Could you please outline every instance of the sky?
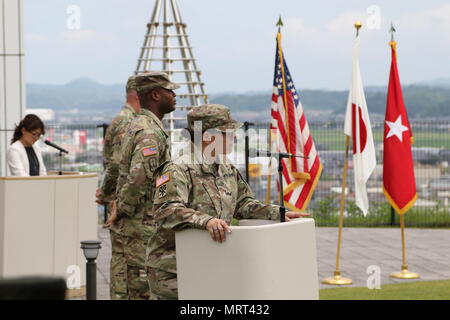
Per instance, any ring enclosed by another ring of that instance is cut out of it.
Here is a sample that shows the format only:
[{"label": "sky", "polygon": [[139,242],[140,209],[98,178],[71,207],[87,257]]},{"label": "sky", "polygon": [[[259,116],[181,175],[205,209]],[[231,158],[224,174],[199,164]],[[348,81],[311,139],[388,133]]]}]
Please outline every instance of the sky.
[{"label": "sky", "polygon": [[[207,93],[263,91],[270,90],[273,80],[275,49],[276,23],[280,14],[284,22],[282,44],[286,60],[297,89],[316,89],[347,90],[350,84],[353,41],[355,36],[354,22],[360,20],[364,25],[361,31],[361,54],[360,61],[364,85],[387,85],[390,65],[389,32],[391,20],[397,29],[395,36],[398,43],[398,61],[402,84],[408,84],[450,77],[450,0],[399,0],[395,1],[379,0],[319,0],[311,1],[289,0],[178,0],[197,63],[201,70]],[[28,83],[64,84],[80,77],[87,77],[104,84],[123,83],[134,72],[155,0],[24,0],[24,20],[25,76]],[[71,9],[74,5],[79,11],[79,20]]]}]

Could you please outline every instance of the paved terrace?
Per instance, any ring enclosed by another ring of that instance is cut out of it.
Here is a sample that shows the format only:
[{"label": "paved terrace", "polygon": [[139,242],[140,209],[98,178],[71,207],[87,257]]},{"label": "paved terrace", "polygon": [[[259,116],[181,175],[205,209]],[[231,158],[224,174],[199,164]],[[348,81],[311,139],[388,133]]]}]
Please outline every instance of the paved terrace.
[{"label": "paved terrace", "polygon": [[[341,264],[342,276],[349,277],[353,280],[353,286],[366,286],[368,276],[366,272],[368,266],[375,265],[381,268],[381,285],[391,283],[397,283],[409,281],[434,280],[450,279],[450,230],[432,229],[405,229],[406,236],[407,260],[410,271],[416,272],[421,275],[421,280],[407,280],[391,279],[388,275],[392,272],[400,271],[401,263],[401,241],[399,228],[344,228],[341,255]],[[337,234],[337,228],[316,228],[316,234],[319,276],[319,280],[333,275],[335,265]],[[109,263],[111,255],[111,247],[109,237],[109,231],[99,227],[99,238],[102,242],[102,247],[97,263],[98,268],[97,281],[97,293],[98,299],[109,299]],[[321,288],[334,287],[320,284]]]}]

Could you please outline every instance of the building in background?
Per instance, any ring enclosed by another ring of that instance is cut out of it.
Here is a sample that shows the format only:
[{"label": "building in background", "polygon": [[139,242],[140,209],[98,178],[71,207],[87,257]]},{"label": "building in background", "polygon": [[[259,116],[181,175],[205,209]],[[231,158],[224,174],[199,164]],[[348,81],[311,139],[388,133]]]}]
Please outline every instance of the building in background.
[{"label": "building in background", "polygon": [[15,127],[25,115],[25,105],[24,64],[23,29],[23,0],[1,0],[0,3],[0,102],[0,176],[6,175],[7,171],[6,156],[7,147],[9,146],[13,131]]},{"label": "building in background", "polygon": [[55,119],[55,114],[54,110],[50,109],[39,108],[33,109],[28,109],[27,107],[25,115],[32,114],[34,114],[38,116],[45,124],[45,122],[54,121]]}]

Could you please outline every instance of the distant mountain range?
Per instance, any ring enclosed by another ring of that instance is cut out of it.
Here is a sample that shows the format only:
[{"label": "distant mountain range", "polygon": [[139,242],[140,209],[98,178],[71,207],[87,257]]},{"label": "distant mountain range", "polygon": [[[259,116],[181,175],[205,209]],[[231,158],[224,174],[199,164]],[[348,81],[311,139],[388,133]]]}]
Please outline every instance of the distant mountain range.
[{"label": "distant mountain range", "polygon": [[[105,85],[101,84],[88,78],[80,78],[63,85],[35,84],[31,83],[27,84],[27,102],[28,108],[42,108],[53,109],[56,114],[75,112],[84,116],[93,115],[103,115],[105,120],[110,119],[123,104],[125,93],[123,84]],[[403,87],[403,93],[408,112],[411,118],[450,117],[450,77]],[[266,92],[232,93],[214,94],[210,96],[210,102],[228,105],[236,117],[242,120],[268,121],[271,101],[271,87]],[[348,97],[348,91],[324,90],[316,90],[296,88],[300,90],[300,98],[308,119],[334,119],[343,115]],[[383,116],[385,111],[386,103],[386,87],[378,86],[367,86],[365,90],[367,103],[371,114]]]}]

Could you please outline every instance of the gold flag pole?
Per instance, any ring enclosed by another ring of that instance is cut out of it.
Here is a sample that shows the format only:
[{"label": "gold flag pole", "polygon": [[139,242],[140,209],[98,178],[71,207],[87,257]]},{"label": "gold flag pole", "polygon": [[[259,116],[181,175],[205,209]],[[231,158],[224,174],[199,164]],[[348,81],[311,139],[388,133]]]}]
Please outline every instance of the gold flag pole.
[{"label": "gold flag pole", "polygon": [[[277,38],[278,54],[280,58],[281,69],[282,73],[283,83],[284,97],[283,95],[284,103],[285,107],[287,108],[287,102],[286,91],[284,73],[284,65],[281,46],[281,28],[283,25],[283,23],[280,15],[279,19],[276,25],[278,27]],[[271,175],[269,175],[268,180],[268,187],[266,190],[266,204],[270,204],[271,192],[270,188],[271,186]],[[269,126],[270,134],[269,140],[270,148],[272,148],[272,132]],[[271,169],[272,165],[272,158],[270,158],[269,163],[269,169]],[[289,145],[289,134],[288,132],[288,147]],[[278,197],[279,199],[280,197],[281,192]],[[281,161],[281,159],[278,160]],[[287,111],[286,114],[287,116]]]},{"label": "gold flag pole", "polygon": [[[271,174],[269,174],[268,178],[268,180],[266,192],[266,198],[265,200],[266,204],[270,204],[271,200]],[[281,27],[283,26],[283,23],[281,19],[281,14],[276,25],[278,27],[277,40],[277,44],[279,44],[279,35],[281,31]],[[272,151],[272,132],[270,124],[269,127],[269,150]],[[272,157],[269,158],[268,171],[269,173],[271,172],[272,162]]]},{"label": "gold flag pole", "polygon": [[416,279],[421,277],[418,273],[410,272],[408,269],[408,267],[406,259],[406,251],[405,240],[404,225],[405,227],[404,220],[404,214],[401,214],[400,217],[401,234],[402,248],[402,262],[401,271],[399,272],[391,273],[390,276],[391,278],[406,279]]},{"label": "gold flag pole", "polygon": [[[404,217],[404,213],[400,215],[401,240],[402,244],[402,264],[400,272],[391,273],[390,276],[391,278],[406,279],[416,279],[421,277],[418,273],[410,272],[408,269],[406,258],[405,231],[404,233],[405,226]],[[391,30],[390,28],[391,35],[391,39],[390,46],[394,49],[395,55],[395,60],[396,58],[396,43],[394,39],[394,34],[396,31],[392,23],[391,24]]]},{"label": "gold flag pole", "polygon": [[280,58],[281,72],[282,79],[283,93],[283,100],[285,111],[285,117],[286,117],[285,121],[287,125],[287,136],[288,144],[286,148],[288,153],[291,150],[290,145],[290,126],[288,108],[287,94],[286,87],[285,73],[284,66],[284,60],[282,48],[281,43],[282,38],[281,31],[281,26],[283,26],[283,24],[280,16],[277,26],[280,28],[278,30],[277,37],[278,53]]},{"label": "gold flag pole", "polygon": [[[336,267],[333,277],[325,278],[322,282],[323,284],[336,285],[348,285],[352,284],[352,279],[348,278],[341,277],[340,264],[340,253],[342,238],[342,233],[344,217],[345,201],[346,182],[347,178],[348,164],[348,157],[350,145],[350,137],[346,135],[345,142],[345,152],[343,172],[342,183],[342,188],[340,202],[340,210],[338,230],[337,255],[336,253]],[[356,30],[356,36],[360,35],[359,34],[359,30],[362,26],[362,22],[356,22],[354,26],[355,26]]]},{"label": "gold flag pole", "polygon": [[350,137],[346,135],[345,144],[346,149],[345,153],[344,162],[342,182],[342,187],[340,203],[340,211],[338,233],[337,251],[336,258],[336,268],[333,277],[325,278],[322,282],[323,284],[336,285],[348,285],[352,284],[352,280],[348,278],[341,277],[340,264],[340,252],[342,236],[343,222],[344,218],[345,198],[346,185],[348,166],[348,157],[350,141]]}]

